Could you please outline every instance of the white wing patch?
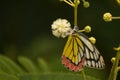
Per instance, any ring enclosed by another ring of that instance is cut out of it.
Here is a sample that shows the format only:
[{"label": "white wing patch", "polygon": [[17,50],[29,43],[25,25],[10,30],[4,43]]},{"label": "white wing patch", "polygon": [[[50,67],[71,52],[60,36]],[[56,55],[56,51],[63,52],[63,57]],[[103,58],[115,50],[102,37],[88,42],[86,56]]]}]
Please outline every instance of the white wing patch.
[{"label": "white wing patch", "polygon": [[89,40],[84,37],[84,36],[80,36],[80,38],[87,47],[92,51],[94,51],[94,47],[93,49],[92,45],[90,41],[87,41]]},{"label": "white wing patch", "polygon": [[[103,58],[100,53],[97,49],[94,44],[92,44],[90,40],[89,41],[88,37],[81,33],[77,33],[80,35],[80,39],[83,44],[84,48],[84,51],[81,51],[85,54],[83,54],[85,58],[85,62],[84,66],[90,67],[97,68],[101,69],[105,67],[105,64]],[[80,53],[81,55],[81,52]]]}]

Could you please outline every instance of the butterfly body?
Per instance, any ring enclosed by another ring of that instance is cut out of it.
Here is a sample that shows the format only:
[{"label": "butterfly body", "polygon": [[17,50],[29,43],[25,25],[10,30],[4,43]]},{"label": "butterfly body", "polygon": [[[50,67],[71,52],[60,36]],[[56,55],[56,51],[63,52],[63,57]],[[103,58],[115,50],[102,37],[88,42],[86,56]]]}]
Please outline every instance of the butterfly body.
[{"label": "butterfly body", "polygon": [[92,43],[87,36],[80,32],[78,32],[78,29],[73,29],[73,30],[70,35],[69,34],[68,40],[64,48],[64,50],[62,56],[62,64],[67,68],[72,71],[73,71],[77,72],[82,70],[83,68],[83,66],[94,67],[92,68],[97,68],[101,69],[104,68],[104,61],[101,55],[97,49],[93,43],[92,45]]}]

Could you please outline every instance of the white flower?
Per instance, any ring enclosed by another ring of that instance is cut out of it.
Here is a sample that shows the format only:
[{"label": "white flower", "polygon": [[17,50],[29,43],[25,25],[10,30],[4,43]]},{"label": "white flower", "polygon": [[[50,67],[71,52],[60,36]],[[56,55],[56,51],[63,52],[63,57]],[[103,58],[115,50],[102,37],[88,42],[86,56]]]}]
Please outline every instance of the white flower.
[{"label": "white flower", "polygon": [[64,38],[69,35],[72,30],[70,26],[72,25],[65,19],[62,19],[60,18],[56,20],[56,22],[55,20],[51,26],[53,35],[57,37],[61,37]]}]

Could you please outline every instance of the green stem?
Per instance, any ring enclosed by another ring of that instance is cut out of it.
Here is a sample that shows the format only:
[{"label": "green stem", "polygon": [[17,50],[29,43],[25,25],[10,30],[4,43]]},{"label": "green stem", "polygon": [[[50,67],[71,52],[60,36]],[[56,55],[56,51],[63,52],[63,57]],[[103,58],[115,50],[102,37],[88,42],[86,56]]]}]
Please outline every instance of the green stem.
[{"label": "green stem", "polygon": [[73,7],[74,7],[74,5],[72,1],[71,0],[67,1],[68,0],[63,0],[63,1]]},{"label": "green stem", "polygon": [[119,72],[120,70],[120,66],[116,69],[118,69]]},{"label": "green stem", "polygon": [[108,80],[116,80],[118,71],[119,70],[118,67],[120,56],[120,51],[118,51],[116,55],[116,59],[114,63],[113,64],[110,74]]},{"label": "green stem", "polygon": [[74,13],[74,27],[78,26],[77,25],[77,12],[78,4],[78,0],[75,0]]},{"label": "green stem", "polygon": [[112,19],[120,19],[120,17],[112,17]]},{"label": "green stem", "polygon": [[86,80],[86,78],[85,74],[84,69],[80,72],[82,72],[82,76],[83,80]]}]

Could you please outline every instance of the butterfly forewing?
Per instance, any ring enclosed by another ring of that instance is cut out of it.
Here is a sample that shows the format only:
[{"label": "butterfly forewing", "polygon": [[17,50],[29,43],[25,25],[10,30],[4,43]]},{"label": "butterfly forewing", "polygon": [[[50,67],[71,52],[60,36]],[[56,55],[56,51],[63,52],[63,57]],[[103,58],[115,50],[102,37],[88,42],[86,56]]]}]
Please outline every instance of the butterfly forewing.
[{"label": "butterfly forewing", "polygon": [[65,46],[62,57],[62,62],[65,66],[66,67],[70,69],[68,70],[78,71],[82,70],[83,65],[85,61],[85,59],[83,53],[83,45],[81,41],[79,41],[81,40],[76,37],[78,35],[76,34],[72,34],[74,35],[70,35],[68,38],[68,40]]}]

